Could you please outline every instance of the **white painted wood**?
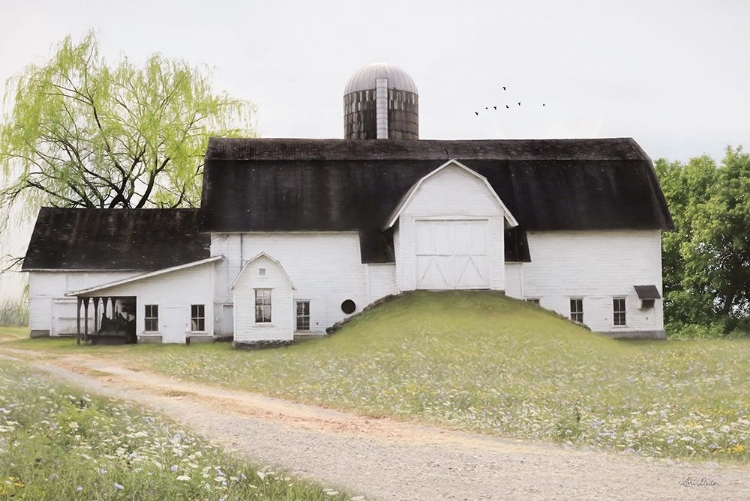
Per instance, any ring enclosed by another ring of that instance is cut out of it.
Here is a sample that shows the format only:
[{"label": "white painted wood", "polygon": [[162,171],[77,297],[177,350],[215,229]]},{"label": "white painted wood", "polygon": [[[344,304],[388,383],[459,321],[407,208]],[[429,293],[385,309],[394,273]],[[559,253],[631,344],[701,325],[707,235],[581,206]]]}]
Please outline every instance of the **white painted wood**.
[{"label": "white painted wood", "polygon": [[520,299],[526,299],[523,283],[523,263],[505,263],[505,291],[507,296]]},{"label": "white painted wood", "polygon": [[489,288],[495,290],[504,290],[505,285],[504,250],[504,214],[494,192],[490,190],[482,177],[472,174],[465,169],[454,165],[449,165],[424,181],[401,210],[394,238],[397,267],[397,290],[404,291],[418,288],[441,289],[464,288]]},{"label": "white painted wood", "polygon": [[222,304],[220,310],[222,315],[219,329],[216,331],[217,335],[227,336],[231,336],[234,331],[233,327],[234,323],[234,309],[233,304]]},{"label": "white painted wood", "polygon": [[423,186],[434,177],[442,176],[445,171],[459,172],[472,178],[477,182],[484,186],[484,194],[489,196],[499,210],[499,213],[503,215],[508,228],[518,226],[518,223],[494,190],[486,178],[454,159],[451,159],[428,174],[416,182],[404,196],[388,218],[388,222],[384,225],[383,230],[392,227],[400,217],[407,206],[411,204],[414,198],[419,192],[423,190]]},{"label": "white painted wood", "polygon": [[[161,308],[160,315],[164,317],[160,319],[162,338],[162,342],[168,344],[185,344],[186,340],[186,335],[188,331],[188,325],[190,317],[190,306],[172,306]],[[139,311],[143,310],[139,308]]]},{"label": "white painted wood", "polygon": [[[125,272],[91,272],[65,271],[61,272],[39,271],[31,271],[29,275],[29,309],[30,313],[29,326],[31,331],[49,331],[51,335],[76,334],[76,300],[65,296],[65,294],[74,290],[85,288],[134,276],[141,273],[137,271]],[[93,312],[89,315],[93,320]],[[54,318],[59,319],[56,324]]]},{"label": "white painted wood", "polygon": [[395,264],[385,263],[387,264],[370,264],[366,265],[368,272],[368,295],[367,302],[371,303],[383,297],[397,293],[396,286],[396,268]]},{"label": "white painted wood", "polygon": [[[227,291],[241,270],[241,263],[263,252],[279,261],[297,289],[293,297],[310,301],[310,322],[311,332],[324,333],[325,329],[348,316],[341,309],[341,304],[347,299],[354,300],[358,312],[369,304],[366,271],[367,265],[361,263],[359,236],[357,232],[274,232],[276,233],[212,234],[212,254],[221,254],[226,257],[216,268],[214,304],[232,304],[232,298],[227,296]],[[235,302],[235,321],[238,306]],[[239,325],[235,322],[235,331]]]},{"label": "white painted wood", "polygon": [[[136,332],[138,336],[162,336],[162,341],[166,343],[165,338],[184,342],[184,335],[213,335],[213,303],[212,276],[215,263],[205,263],[199,266],[181,269],[175,271],[117,285],[90,293],[91,296],[105,297],[110,296],[131,296],[136,298]],[[205,305],[205,331],[190,331],[190,305]],[[159,305],[159,332],[145,332],[145,306],[147,305]],[[172,321],[166,327],[164,315],[167,309],[179,309],[181,317],[178,322]]]},{"label": "white painted wood", "polygon": [[452,220],[416,220],[416,253],[417,289],[474,289],[489,288],[490,269],[489,264],[489,225],[487,220],[456,221]]},{"label": "white painted wood", "polygon": [[[654,285],[663,294],[661,272],[661,234],[659,230],[628,230],[620,231],[536,232],[529,232],[528,239],[532,261],[521,266],[522,287],[508,287],[505,292],[510,296],[519,298],[532,297],[539,298],[542,306],[569,317],[571,297],[583,297],[584,323],[596,332],[621,333],[636,331],[663,331],[663,300],[656,300],[654,309],[640,310],[633,285]],[[627,308],[627,326],[614,326],[612,297],[625,297]],[[506,273],[509,278],[518,265],[506,265]]]},{"label": "white painted wood", "polygon": [[[249,343],[261,341],[293,341],[294,322],[293,288],[284,271],[275,259],[271,259],[267,256],[261,256],[248,264],[244,271],[235,282],[233,290],[234,310],[234,341],[238,343]],[[268,289],[272,291],[271,323],[262,323],[256,322],[255,311],[255,289]],[[266,276],[261,276],[258,272],[259,268],[266,268]]]}]

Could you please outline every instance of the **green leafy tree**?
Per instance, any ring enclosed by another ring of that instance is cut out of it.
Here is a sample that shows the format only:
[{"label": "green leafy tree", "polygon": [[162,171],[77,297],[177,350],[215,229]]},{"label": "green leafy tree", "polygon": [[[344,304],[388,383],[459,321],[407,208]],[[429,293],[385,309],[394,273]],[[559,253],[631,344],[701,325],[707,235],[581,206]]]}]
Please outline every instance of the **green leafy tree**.
[{"label": "green leafy tree", "polygon": [[50,60],[42,66],[29,65],[21,75],[10,80],[6,97],[10,110],[0,127],[0,170],[4,175],[5,186],[0,192],[0,204],[7,208],[20,202],[33,213],[39,205],[94,208],[125,208],[195,206],[199,203],[202,161],[209,136],[255,136],[252,124],[255,109],[251,103],[213,92],[208,73],[183,61],[166,59],[154,54],[139,68],[125,58],[112,67],[101,57],[95,33],[91,32],[77,45],[69,36],[59,44]]},{"label": "green leafy tree", "polygon": [[750,156],[741,149],[729,147],[720,167],[708,156],[694,158],[684,165],[678,162],[657,161],[655,166],[676,227],[676,231],[664,233],[663,248],[665,307],[666,321],[671,322],[698,324],[722,323],[730,330],[741,320],[750,318]]}]

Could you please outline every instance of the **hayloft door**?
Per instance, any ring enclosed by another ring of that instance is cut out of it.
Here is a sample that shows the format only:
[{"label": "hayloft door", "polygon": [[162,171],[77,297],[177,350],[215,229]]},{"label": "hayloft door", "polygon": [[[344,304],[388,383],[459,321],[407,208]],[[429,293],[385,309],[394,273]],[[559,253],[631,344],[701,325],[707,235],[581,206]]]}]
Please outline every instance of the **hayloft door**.
[{"label": "hayloft door", "polygon": [[451,289],[483,289],[489,287],[489,225],[487,220],[417,220],[416,225],[416,256],[417,288],[434,290]]}]

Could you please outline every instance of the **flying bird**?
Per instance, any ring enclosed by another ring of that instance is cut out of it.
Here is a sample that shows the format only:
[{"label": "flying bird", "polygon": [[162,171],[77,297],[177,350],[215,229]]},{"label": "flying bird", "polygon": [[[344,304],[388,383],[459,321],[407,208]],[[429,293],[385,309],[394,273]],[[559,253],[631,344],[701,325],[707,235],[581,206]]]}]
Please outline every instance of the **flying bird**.
[{"label": "flying bird", "polygon": [[508,89],[504,86],[502,87],[504,91]]},{"label": "flying bird", "polygon": [[497,110],[497,106],[493,106],[494,109]]},{"label": "flying bird", "polygon": [[518,102],[518,106],[521,106],[521,102]]},{"label": "flying bird", "polygon": [[509,105],[506,104],[505,107],[506,105],[506,109],[509,109]]},{"label": "flying bird", "polygon": [[479,112],[475,111],[475,113],[478,117],[479,113]]}]

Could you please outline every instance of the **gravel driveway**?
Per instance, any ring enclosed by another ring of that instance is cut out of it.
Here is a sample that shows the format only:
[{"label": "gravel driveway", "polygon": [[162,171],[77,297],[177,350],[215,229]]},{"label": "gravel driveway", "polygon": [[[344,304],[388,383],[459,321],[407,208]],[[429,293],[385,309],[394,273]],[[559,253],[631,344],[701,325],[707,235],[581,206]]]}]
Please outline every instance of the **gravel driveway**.
[{"label": "gravel driveway", "polygon": [[[382,419],[373,419],[238,391],[228,391],[125,368],[114,361],[75,356],[47,358],[32,363],[55,377],[92,393],[118,398],[152,408],[230,450],[260,463],[271,465],[376,500],[629,500],[750,500],[750,468],[721,466],[710,463],[691,464],[564,448],[559,446],[466,433]],[[34,353],[3,350],[8,356],[35,357]]]}]

